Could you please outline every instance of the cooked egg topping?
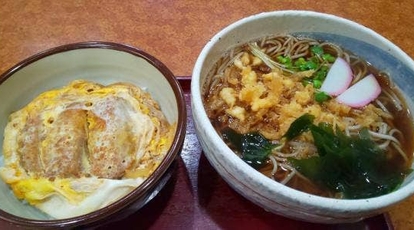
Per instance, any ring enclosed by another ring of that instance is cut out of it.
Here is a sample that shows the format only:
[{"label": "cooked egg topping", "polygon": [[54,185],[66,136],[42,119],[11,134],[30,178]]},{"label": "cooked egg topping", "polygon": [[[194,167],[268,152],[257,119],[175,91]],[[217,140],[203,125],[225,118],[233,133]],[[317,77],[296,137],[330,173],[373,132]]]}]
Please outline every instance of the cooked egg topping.
[{"label": "cooked egg topping", "polygon": [[62,88],[44,92],[22,109],[11,114],[4,133],[3,155],[5,166],[0,168],[0,176],[12,189],[17,198],[24,200],[56,218],[64,218],[84,214],[108,205],[134,189],[154,171],[163,159],[171,144],[176,126],[170,125],[156,102],[151,98],[150,94],[133,85],[125,83],[117,83],[106,86],[82,80],[77,80]]}]

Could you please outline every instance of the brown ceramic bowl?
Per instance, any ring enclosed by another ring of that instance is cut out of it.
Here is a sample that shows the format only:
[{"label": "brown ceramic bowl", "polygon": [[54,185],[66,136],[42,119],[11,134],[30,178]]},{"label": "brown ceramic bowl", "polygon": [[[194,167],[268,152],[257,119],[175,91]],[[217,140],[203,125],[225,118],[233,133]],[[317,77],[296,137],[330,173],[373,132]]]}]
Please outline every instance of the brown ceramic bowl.
[{"label": "brown ceramic bowl", "polygon": [[[0,219],[11,224],[27,228],[50,228],[63,227],[67,228],[96,226],[125,217],[142,207],[161,190],[172,174],[175,160],[182,147],[185,135],[186,123],[186,107],[182,89],[172,72],[161,62],[146,52],[126,45],[106,42],[83,42],[57,47],[37,54],[19,63],[0,76],[0,129],[3,133],[9,114],[21,108],[29,102],[37,95],[52,88],[61,87],[76,79],[84,79],[104,84],[108,84],[122,81],[132,83],[148,91],[158,103],[169,121],[177,123],[175,139],[166,156],[155,172],[140,185],[131,192],[110,205],[96,211],[84,215],[66,219],[54,219],[15,198],[8,185],[0,180]],[[2,151],[0,151],[0,167],[4,164]],[[0,146],[3,146],[3,138],[0,138]]]}]

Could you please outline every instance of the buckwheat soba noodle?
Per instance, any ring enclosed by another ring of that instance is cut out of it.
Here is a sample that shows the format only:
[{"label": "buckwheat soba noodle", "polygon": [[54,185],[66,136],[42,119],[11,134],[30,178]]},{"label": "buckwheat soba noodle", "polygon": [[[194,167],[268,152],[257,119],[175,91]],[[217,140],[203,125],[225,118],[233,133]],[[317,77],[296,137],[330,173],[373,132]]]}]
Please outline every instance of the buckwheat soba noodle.
[{"label": "buckwheat soba noodle", "polygon": [[203,102],[208,115],[214,127],[231,149],[247,163],[275,181],[305,192],[322,196],[349,199],[355,199],[379,196],[391,192],[399,187],[404,179],[411,171],[413,147],[413,129],[412,120],[403,98],[387,74],[380,71],[381,66],[374,67],[364,60],[334,44],[307,38],[285,35],[272,36],[235,47],[221,58],[211,71],[203,88]]}]

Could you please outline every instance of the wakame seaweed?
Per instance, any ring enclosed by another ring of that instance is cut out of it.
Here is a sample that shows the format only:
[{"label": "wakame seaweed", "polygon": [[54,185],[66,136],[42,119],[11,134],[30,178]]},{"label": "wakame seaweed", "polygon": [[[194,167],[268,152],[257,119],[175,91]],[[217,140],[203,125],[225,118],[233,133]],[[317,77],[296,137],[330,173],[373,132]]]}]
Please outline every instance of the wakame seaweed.
[{"label": "wakame seaweed", "polygon": [[241,154],[241,158],[247,163],[254,168],[258,169],[266,164],[267,159],[273,148],[277,146],[276,144],[273,144],[259,133],[255,132],[244,134],[240,134],[235,131],[231,129],[227,129],[222,132],[223,139],[231,145],[235,150]]},{"label": "wakame seaweed", "polygon": [[[305,132],[311,132],[316,147],[319,155],[302,159],[288,158],[288,160],[297,171],[315,183],[335,193],[340,193],[344,199],[359,199],[379,196],[393,191],[400,186],[407,174],[411,172],[409,169],[392,167],[388,162],[385,151],[379,148],[375,142],[371,140],[367,129],[362,129],[359,135],[350,137],[345,135],[339,128],[333,128],[330,124],[322,122],[317,125],[313,124],[314,116],[308,114],[304,114],[293,122],[283,137],[288,141],[293,139]],[[254,168],[259,169],[266,164],[268,157],[271,152],[277,145],[268,140],[258,132],[244,134],[240,134],[229,128],[222,133],[224,139],[234,150],[240,154],[242,159]]]},{"label": "wakame seaweed", "polygon": [[290,140],[298,136],[309,129],[309,127],[313,124],[314,116],[309,114],[305,114],[295,120],[290,126],[288,130],[284,135],[283,137],[287,138],[287,140]]},{"label": "wakame seaweed", "polygon": [[295,128],[295,130],[305,131],[309,129],[311,133],[318,151],[318,156],[302,159],[288,158],[289,162],[303,175],[314,182],[328,189],[333,192],[341,193],[344,198],[351,199],[358,199],[379,196],[393,191],[402,183],[405,177],[410,171],[403,168],[393,168],[389,167],[388,160],[385,151],[379,148],[376,143],[369,138],[368,130],[362,130],[359,136],[349,137],[337,128],[334,130],[332,126],[326,123],[320,123],[319,125],[309,124],[309,115],[305,114],[290,125],[301,123],[305,124],[306,128]]}]

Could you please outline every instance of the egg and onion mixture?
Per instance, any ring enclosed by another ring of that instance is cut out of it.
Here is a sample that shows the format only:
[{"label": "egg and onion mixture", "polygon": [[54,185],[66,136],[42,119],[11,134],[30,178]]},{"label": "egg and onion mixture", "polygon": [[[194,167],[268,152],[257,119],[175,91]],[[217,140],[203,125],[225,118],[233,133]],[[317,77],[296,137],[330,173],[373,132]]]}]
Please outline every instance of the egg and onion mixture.
[{"label": "egg and onion mixture", "polygon": [[131,84],[125,83],[117,83],[105,86],[84,80],[77,80],[64,87],[42,93],[26,106],[10,115],[4,134],[3,154],[4,158],[4,166],[0,168],[0,176],[11,188],[17,198],[25,201],[55,218],[66,218],[88,213],[108,205],[130,192],[139,185],[157,168],[171,145],[176,127],[176,124],[169,124],[157,103],[151,98],[150,94]]}]

